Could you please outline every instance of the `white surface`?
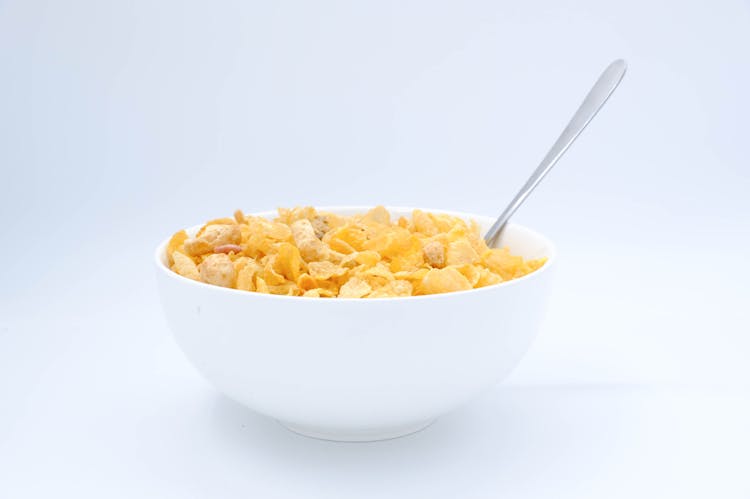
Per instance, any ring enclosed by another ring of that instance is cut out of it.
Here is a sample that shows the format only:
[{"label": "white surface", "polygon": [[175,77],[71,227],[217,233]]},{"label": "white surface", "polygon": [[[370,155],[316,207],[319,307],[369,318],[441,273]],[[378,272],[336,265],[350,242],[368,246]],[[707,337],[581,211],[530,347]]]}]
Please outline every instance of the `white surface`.
[{"label": "white surface", "polygon": [[[268,419],[249,412],[219,395],[190,367],[167,333],[151,285],[113,302],[75,311],[63,321],[31,319],[9,325],[15,340],[10,351],[3,349],[3,410],[0,414],[0,497],[196,497],[424,497],[451,498],[463,493],[476,497],[595,497],[699,497],[745,498],[750,489],[746,463],[750,462],[750,402],[746,393],[724,389],[669,388],[610,385],[509,386],[496,389],[459,412],[444,417],[421,433],[402,439],[372,444],[341,444],[318,441],[295,435]],[[55,332],[43,338],[38,331]]]},{"label": "white surface", "polygon": [[[0,1],[0,238],[0,497],[265,496],[433,496],[747,497],[749,312],[750,174],[746,150],[750,79],[750,12],[743,2],[512,2],[278,2],[258,3],[39,1]],[[628,59],[630,71],[611,101],[515,218],[554,239],[561,257],[549,314],[537,342],[507,385],[413,438],[368,446],[339,446],[306,440],[220,400],[194,373],[170,339],[158,307],[150,260],[152,247],[175,228],[243,206],[256,211],[294,203],[423,205],[490,214],[499,211],[543,155],[602,68],[615,56]]]}]

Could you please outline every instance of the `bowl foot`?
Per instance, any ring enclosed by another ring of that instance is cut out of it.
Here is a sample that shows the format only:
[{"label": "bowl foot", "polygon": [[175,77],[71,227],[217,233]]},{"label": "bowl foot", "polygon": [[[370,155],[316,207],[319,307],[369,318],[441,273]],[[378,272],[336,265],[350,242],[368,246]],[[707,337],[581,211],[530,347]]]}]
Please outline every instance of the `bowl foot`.
[{"label": "bowl foot", "polygon": [[424,429],[433,423],[434,419],[405,425],[389,427],[368,429],[340,429],[300,425],[296,424],[279,421],[282,426],[293,432],[304,436],[323,440],[347,442],[368,442],[392,439],[412,434]]}]

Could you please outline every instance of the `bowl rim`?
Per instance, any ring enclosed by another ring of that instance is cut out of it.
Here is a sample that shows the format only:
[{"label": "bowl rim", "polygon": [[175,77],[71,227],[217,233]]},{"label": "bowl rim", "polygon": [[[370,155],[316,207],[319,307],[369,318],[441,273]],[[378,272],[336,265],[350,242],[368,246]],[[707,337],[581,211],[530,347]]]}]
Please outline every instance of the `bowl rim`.
[{"label": "bowl rim", "polygon": [[[495,289],[512,286],[535,279],[549,270],[556,261],[557,255],[556,247],[549,238],[538,232],[523,225],[508,222],[508,226],[521,230],[543,241],[545,248],[548,252],[547,261],[542,267],[524,276],[488,286],[466,290],[424,295],[397,297],[359,298],[350,298],[332,297],[317,299],[311,297],[280,295],[242,290],[214,285],[194,280],[183,276],[173,271],[164,263],[163,257],[171,235],[156,246],[154,257],[154,261],[158,271],[171,278],[188,285],[210,288],[218,292],[228,292],[260,299],[302,300],[306,302],[336,303],[340,302],[353,303],[357,302],[366,303],[370,302],[414,300],[445,299],[454,296],[463,296],[474,293],[490,292]],[[465,219],[485,219],[494,220],[491,216],[441,209],[419,208],[386,205],[385,208],[390,212],[411,212],[416,209],[432,213],[442,214],[459,217]],[[363,213],[375,207],[367,205],[340,205],[336,206],[314,206],[317,211],[336,213],[354,211]],[[267,210],[258,212],[246,213],[246,215],[269,218],[278,214],[276,210]],[[184,230],[188,231],[202,227],[203,223],[191,226]]]}]

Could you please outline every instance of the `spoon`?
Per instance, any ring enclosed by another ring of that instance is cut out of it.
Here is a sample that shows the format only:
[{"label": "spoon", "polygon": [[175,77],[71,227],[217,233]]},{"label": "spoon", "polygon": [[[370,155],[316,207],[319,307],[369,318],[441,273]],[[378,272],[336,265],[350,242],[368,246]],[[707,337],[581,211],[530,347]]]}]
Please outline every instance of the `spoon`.
[{"label": "spoon", "polygon": [[627,68],[626,61],[619,59],[613,62],[606,68],[592,88],[566,127],[531,176],[484,236],[485,242],[491,247],[511,217],[534,189],[558,161],[603,106],[622,80]]}]

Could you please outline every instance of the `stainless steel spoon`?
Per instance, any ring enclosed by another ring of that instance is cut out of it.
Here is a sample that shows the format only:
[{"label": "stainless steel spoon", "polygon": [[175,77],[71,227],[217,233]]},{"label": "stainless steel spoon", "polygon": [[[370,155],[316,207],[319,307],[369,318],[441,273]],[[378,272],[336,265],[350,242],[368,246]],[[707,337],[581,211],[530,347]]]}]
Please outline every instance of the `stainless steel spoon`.
[{"label": "stainless steel spoon", "polygon": [[625,60],[619,59],[611,63],[604,71],[592,88],[560,136],[528,180],[484,236],[486,243],[491,247],[498,236],[508,221],[518,208],[567,150],[594,117],[617,87],[626,72],[627,66]]}]

